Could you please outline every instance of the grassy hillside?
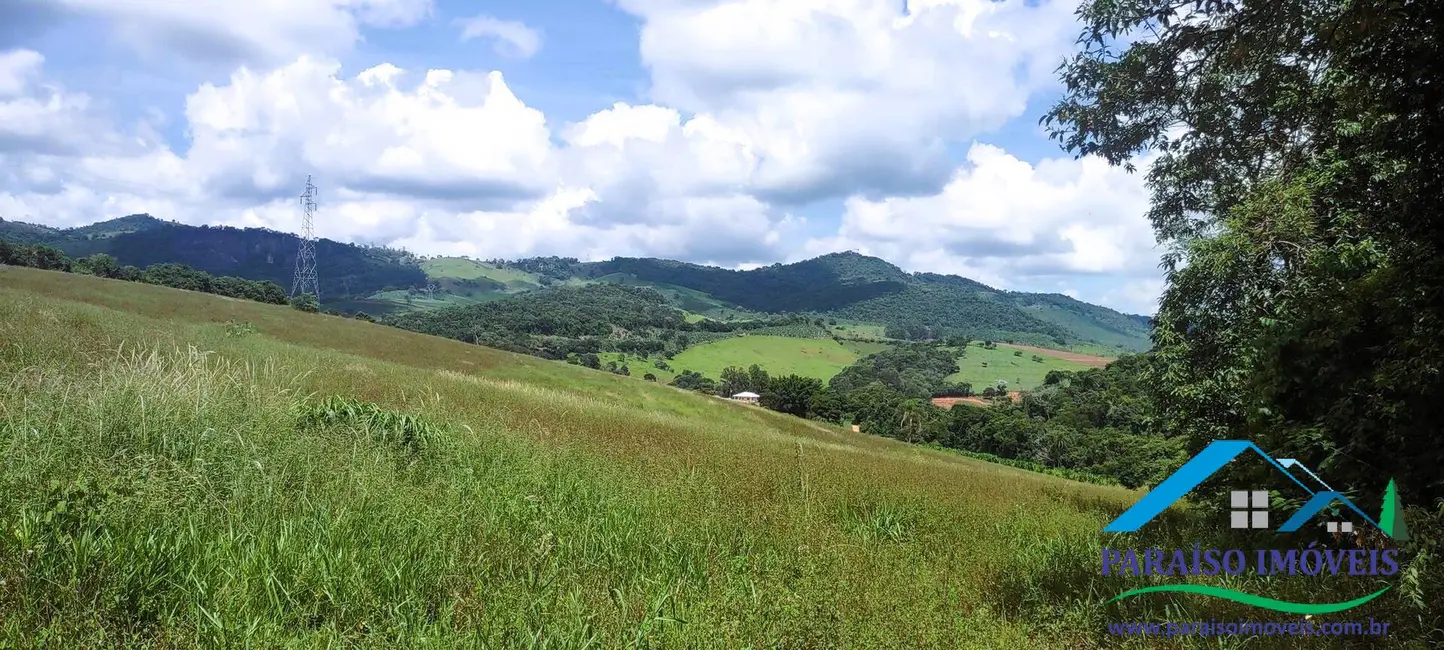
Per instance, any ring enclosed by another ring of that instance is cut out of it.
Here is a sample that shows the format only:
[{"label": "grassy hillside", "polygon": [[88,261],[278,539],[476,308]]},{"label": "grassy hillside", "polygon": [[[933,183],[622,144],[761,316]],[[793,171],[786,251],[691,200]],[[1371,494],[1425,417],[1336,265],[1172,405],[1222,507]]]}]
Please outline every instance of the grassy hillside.
[{"label": "grassy hillside", "polygon": [[514,269],[497,267],[483,262],[455,257],[439,257],[421,261],[421,267],[428,277],[434,279],[449,279],[470,280],[485,279],[500,284],[508,291],[520,291],[538,288],[542,285],[536,275]]},{"label": "grassy hillside", "polygon": [[[997,384],[998,380],[1006,380],[1009,390],[1021,390],[1035,387],[1041,384],[1050,370],[1081,371],[1098,365],[1064,359],[1044,350],[1025,350],[1005,345],[998,345],[996,349],[987,349],[974,342],[958,359],[959,372],[948,377],[949,381],[970,383],[977,392]],[[1033,356],[1038,356],[1042,361],[1034,361]]]},{"label": "grassy hillside", "polygon": [[[721,370],[731,365],[745,369],[756,363],[772,375],[797,374],[827,380],[856,359],[889,348],[890,344],[845,340],[841,344],[829,339],[748,334],[694,346],[668,361],[634,354],[611,352],[597,353],[603,367],[609,362],[627,366],[631,377],[642,378],[648,373],[653,374],[659,383],[665,384],[683,370],[691,370],[713,379],[720,378]],[[657,361],[667,364],[668,370],[657,367]]]},{"label": "grassy hillside", "polygon": [[888,349],[893,346],[886,342],[854,340],[844,339],[841,344],[845,348],[851,351],[859,358]]},{"label": "grassy hillside", "polygon": [[[1101,647],[1100,608],[1068,603],[1066,575],[1096,582],[1097,529],[1132,496],[1123,490],[1074,483],[844,431],[612,375],[357,321],[158,287],[25,269],[0,268],[0,374],[14,379],[0,383],[0,525],[8,534],[0,537],[0,645],[23,644],[211,646],[411,646],[425,636],[433,646],[564,647]],[[326,398],[371,401],[370,408]]]},{"label": "grassy hillside", "polygon": [[746,368],[755,363],[773,375],[794,374],[826,380],[839,372],[858,358],[857,353],[830,339],[814,339],[778,336],[757,335],[730,338],[688,348],[668,363],[676,370],[689,369],[712,378],[719,377],[723,369],[729,366]]},{"label": "grassy hillside", "polygon": [[1098,348],[1133,352],[1147,349],[1150,323],[1146,317],[1122,314],[1099,306],[1086,303],[1058,294],[1042,294],[1010,293],[1014,300],[1031,316],[1058,326],[1072,333],[1074,338],[1096,342]]}]

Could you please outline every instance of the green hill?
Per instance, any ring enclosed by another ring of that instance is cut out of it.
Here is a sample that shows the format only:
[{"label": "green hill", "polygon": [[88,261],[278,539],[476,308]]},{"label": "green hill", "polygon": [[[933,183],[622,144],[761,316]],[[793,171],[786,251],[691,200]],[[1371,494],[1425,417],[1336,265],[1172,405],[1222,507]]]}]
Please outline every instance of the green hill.
[{"label": "green hill", "polygon": [[690,289],[742,310],[769,313],[811,313],[886,326],[888,336],[914,339],[941,338],[958,333],[980,339],[1011,340],[1029,344],[1054,347],[1078,346],[1133,351],[1149,348],[1147,319],[1076,301],[1060,295],[1000,291],[966,278],[928,273],[910,274],[880,259],[845,251],[791,264],[776,264],[744,272],[651,258],[617,258],[606,262],[557,264],[551,266],[589,277],[626,277],[631,282]]},{"label": "green hill", "polygon": [[593,276],[622,273],[641,280],[664,283],[693,289],[707,294],[721,301],[754,311],[773,313],[796,312],[823,312],[840,308],[873,297],[901,290],[906,283],[907,274],[882,260],[853,254],[836,254],[788,265],[778,264],[748,271],[731,270],[652,258],[621,258],[585,265],[584,272]]},{"label": "green hill", "polygon": [[692,347],[677,355],[669,363],[676,370],[691,370],[712,378],[719,377],[723,369],[730,366],[745,368],[757,364],[773,375],[793,374],[827,380],[859,358],[856,352],[830,339],[814,339],[778,336],[757,335],[735,337]]},{"label": "green hill", "polygon": [[[74,258],[103,252],[114,256],[121,264],[142,267],[163,263],[179,263],[219,276],[233,276],[273,282],[288,289],[292,286],[299,240],[295,235],[265,229],[195,226],[163,221],[147,215],[134,215],[71,229],[54,229],[7,221],[0,224],[0,239],[55,246]],[[318,280],[322,297],[328,302],[365,297],[379,291],[424,286],[427,279],[409,252],[378,247],[365,247],[322,239],[316,242]]]},{"label": "green hill", "polygon": [[[557,257],[480,261],[454,257],[418,258],[403,250],[350,245],[322,239],[316,245],[322,297],[333,307],[378,312],[432,308],[489,301],[550,286],[603,282],[656,289],[682,310],[716,320],[754,320],[765,314],[809,314],[865,326],[876,325],[890,338],[919,340],[961,335],[1050,347],[1119,352],[1148,349],[1149,320],[1057,295],[1000,291],[963,277],[925,273],[908,273],[883,260],[850,252],[830,254],[804,261],[742,271],[650,258],[619,258],[595,263]],[[0,237],[19,243],[48,243],[75,257],[104,251],[135,267],[174,261],[213,273],[274,282],[290,288],[298,240],[292,235],[261,229],[197,227],[158,220],[145,214],[62,230],[9,221],[0,222]],[[422,299],[421,289],[435,288]]]},{"label": "green hill", "polygon": [[596,278],[595,281],[651,288],[666,296],[682,309],[698,315],[719,318],[725,316],[741,315],[742,310],[704,292],[676,285],[660,282],[653,282],[642,280],[628,273],[609,273]]},{"label": "green hill", "polygon": [[68,229],[60,229],[39,225],[0,219],[0,238],[19,244],[44,244],[66,249],[68,253],[86,255],[95,252],[105,252],[98,241],[92,248],[84,244],[126,234],[180,225],[164,221],[145,214],[137,214]]},{"label": "green hill", "polygon": [[1006,382],[1008,390],[1024,390],[1034,388],[1042,384],[1047,373],[1054,370],[1072,372],[1081,371],[1098,365],[1069,360],[1043,352],[1024,351],[1004,345],[989,350],[976,343],[967,347],[957,360],[960,371],[948,377],[948,381],[968,383],[979,393],[986,387],[996,386],[1000,380]]},{"label": "green hill", "polygon": [[485,280],[490,282],[489,288],[500,291],[521,291],[539,288],[544,285],[536,275],[515,269],[507,268],[464,258],[450,257],[438,257],[425,260],[420,265],[428,278],[440,280]]},{"label": "green hill", "polygon": [[0,268],[0,373],[18,380],[0,383],[0,529],[0,567],[5,567],[0,640],[63,639],[66,647],[526,647],[538,638],[558,647],[1037,647],[1111,647],[1101,626],[1052,626],[1058,611],[1092,612],[1091,592],[1115,593],[1115,580],[1097,577],[1098,529],[1135,497],[1130,491],[1066,481],[598,372],[353,320],[136,283],[19,268]]}]

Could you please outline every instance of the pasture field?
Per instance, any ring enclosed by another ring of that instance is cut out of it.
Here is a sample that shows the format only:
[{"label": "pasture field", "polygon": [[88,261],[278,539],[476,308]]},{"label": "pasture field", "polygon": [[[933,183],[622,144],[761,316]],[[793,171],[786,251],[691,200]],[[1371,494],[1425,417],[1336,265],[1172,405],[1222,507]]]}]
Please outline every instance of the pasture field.
[{"label": "pasture field", "polygon": [[540,283],[536,275],[515,269],[497,267],[481,262],[457,257],[438,257],[421,262],[421,268],[430,278],[475,279],[485,278],[506,285],[509,291],[527,290],[539,287]]},{"label": "pasture field", "polygon": [[755,363],[774,375],[794,374],[821,379],[825,382],[858,358],[857,353],[830,339],[759,335],[751,335],[724,339],[687,348],[668,363],[678,372],[685,368],[715,379],[719,378],[722,370],[730,365],[745,368]]},{"label": "pasture field", "polygon": [[885,326],[876,324],[841,323],[828,326],[832,333],[844,339],[851,338],[874,339],[880,340],[885,338]]},{"label": "pasture field", "polygon": [[[996,349],[986,349],[976,342],[967,347],[965,353],[957,360],[960,371],[948,377],[949,381],[971,383],[977,393],[987,387],[995,386],[998,380],[1005,380],[1010,390],[1024,390],[1041,385],[1050,370],[1079,371],[1094,367],[1107,362],[1100,358],[1036,348],[998,344]],[[1032,359],[1035,355],[1041,358],[1041,363]],[[1022,352],[1020,357],[1014,352]]]},{"label": "pasture field", "polygon": [[848,340],[845,337],[841,345],[855,354],[858,359],[893,347],[890,343],[858,340]]},{"label": "pasture field", "polygon": [[[1097,573],[1102,526],[1138,496],[1124,489],[1083,484],[853,432],[600,372],[358,321],[200,293],[45,271],[0,267],[0,549],[0,647],[575,648],[1055,648],[1158,647],[1105,635],[1107,620],[1163,617],[1167,609],[1192,621],[1243,615],[1242,608],[1187,596],[1105,605],[1105,597],[1132,585]],[[1137,544],[1186,544],[1197,539],[1171,515],[1157,540],[1142,535]]]},{"label": "pasture field", "polygon": [[597,354],[604,369],[608,362],[616,362],[619,366],[626,364],[632,378],[642,379],[646,373],[652,373],[660,384],[668,384],[682,369],[675,365],[675,361],[665,362],[673,370],[667,371],[656,367],[655,362],[659,361],[661,357],[645,358],[640,355],[616,352],[601,352]]}]

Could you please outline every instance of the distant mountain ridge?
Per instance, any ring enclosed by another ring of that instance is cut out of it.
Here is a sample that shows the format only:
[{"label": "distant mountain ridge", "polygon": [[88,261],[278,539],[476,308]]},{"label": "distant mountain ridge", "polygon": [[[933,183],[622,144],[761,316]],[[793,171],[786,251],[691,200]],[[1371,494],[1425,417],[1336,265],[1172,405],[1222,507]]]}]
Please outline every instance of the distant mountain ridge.
[{"label": "distant mountain ridge", "polygon": [[[576,273],[591,277],[621,272],[643,280],[695,289],[749,310],[764,312],[806,312],[887,325],[896,338],[933,338],[960,333],[980,337],[1056,346],[1085,342],[1133,351],[1148,349],[1149,319],[1078,301],[1063,295],[1002,291],[964,277],[931,273],[910,273],[882,259],[849,251],[829,254],[792,264],[778,264],[742,271],[650,258],[616,258],[605,262],[576,263]],[[528,266],[526,259],[516,265]]]},{"label": "distant mountain ridge", "polygon": [[[1060,295],[1002,291],[961,276],[908,272],[880,258],[842,251],[790,264],[779,263],[743,271],[654,258],[617,258],[593,263],[554,257],[495,262],[532,275],[539,289],[550,282],[622,282],[654,286],[675,296],[680,290],[750,312],[808,314],[885,326],[889,337],[915,339],[938,338],[957,334],[1054,347],[1085,344],[1128,351],[1148,349],[1149,320]],[[299,239],[295,235],[264,229],[184,225],[138,214],[65,230],[0,219],[0,238],[16,243],[51,245],[74,257],[106,252],[125,264],[141,267],[175,261],[214,274],[272,281],[290,288]],[[422,267],[422,259],[404,250],[362,246],[323,239],[316,244],[322,297],[328,301],[366,297],[386,290],[423,288],[432,281]],[[485,277],[471,283],[486,284]]]},{"label": "distant mountain ridge", "polygon": [[[296,235],[260,228],[193,226],[161,220],[146,214],[137,214],[75,228],[59,229],[0,219],[0,238],[16,243],[51,245],[76,258],[102,252],[114,256],[121,264],[142,267],[166,262],[181,263],[217,276],[231,275],[254,280],[268,280],[290,289],[300,240]],[[427,280],[415,255],[403,250],[360,246],[321,238],[316,245],[320,291],[323,298],[368,295],[378,291],[424,286]]]}]

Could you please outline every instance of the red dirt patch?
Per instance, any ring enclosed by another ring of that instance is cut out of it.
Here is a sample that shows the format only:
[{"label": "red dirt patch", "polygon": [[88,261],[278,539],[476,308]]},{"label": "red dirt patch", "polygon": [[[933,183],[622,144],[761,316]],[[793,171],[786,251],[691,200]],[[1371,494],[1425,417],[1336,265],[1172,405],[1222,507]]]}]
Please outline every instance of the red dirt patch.
[{"label": "red dirt patch", "polygon": [[999,343],[999,347],[1008,347],[1034,353],[1043,356],[1047,356],[1100,368],[1116,359],[1086,354],[1054,350],[1032,346],[1013,344],[1005,344]]},{"label": "red dirt patch", "polygon": [[[974,396],[975,397],[934,397],[931,401],[934,405],[948,410],[958,403],[965,403],[976,406],[988,407],[992,403],[983,398]],[[1015,391],[1010,391],[1008,395],[1015,403],[1021,401],[1021,392]]]},{"label": "red dirt patch", "polygon": [[973,397],[936,397],[931,400],[934,405],[946,409],[950,408],[959,403],[967,403],[982,406],[988,405],[981,398]]}]

